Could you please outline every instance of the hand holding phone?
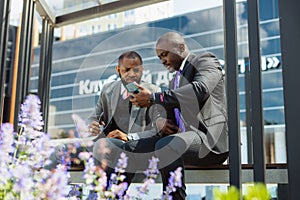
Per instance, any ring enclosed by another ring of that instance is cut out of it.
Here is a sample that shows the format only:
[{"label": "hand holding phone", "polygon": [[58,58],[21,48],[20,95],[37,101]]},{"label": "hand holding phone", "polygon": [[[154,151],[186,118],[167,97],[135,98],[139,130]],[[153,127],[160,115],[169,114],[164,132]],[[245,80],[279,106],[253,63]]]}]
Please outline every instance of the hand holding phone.
[{"label": "hand holding phone", "polygon": [[128,92],[131,93],[135,94],[139,93],[139,89],[134,85],[134,82],[132,82],[130,83],[125,86]]}]

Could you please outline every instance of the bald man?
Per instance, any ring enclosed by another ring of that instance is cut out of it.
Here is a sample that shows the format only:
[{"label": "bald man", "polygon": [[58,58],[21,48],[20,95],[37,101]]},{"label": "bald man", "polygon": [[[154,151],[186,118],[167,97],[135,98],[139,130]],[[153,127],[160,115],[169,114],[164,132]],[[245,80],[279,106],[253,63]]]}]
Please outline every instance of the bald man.
[{"label": "bald man", "polygon": [[[171,72],[177,72],[170,84],[170,89],[163,92],[154,93],[142,86],[136,84],[140,91],[138,94],[134,94],[132,99],[130,100],[134,105],[142,107],[148,107],[154,104],[158,104],[164,107],[169,113],[173,113],[173,119],[165,119],[161,118],[156,121],[156,125],[160,131],[160,137],[144,139],[126,143],[126,149],[135,153],[136,157],[128,163],[142,163],[143,157],[139,156],[138,153],[152,152],[159,160],[159,166],[162,177],[163,185],[165,191],[170,177],[170,172],[174,171],[179,167],[184,167],[184,165],[193,165],[200,166],[223,163],[228,158],[228,140],[227,115],[225,99],[225,82],[221,65],[215,55],[209,52],[203,52],[199,55],[195,55],[190,52],[184,38],[179,34],[175,32],[168,32],[161,36],[156,43],[156,53],[165,68]],[[184,179],[184,170],[182,180],[182,186],[177,187],[176,191],[171,193],[173,199],[179,200],[186,198]]]}]

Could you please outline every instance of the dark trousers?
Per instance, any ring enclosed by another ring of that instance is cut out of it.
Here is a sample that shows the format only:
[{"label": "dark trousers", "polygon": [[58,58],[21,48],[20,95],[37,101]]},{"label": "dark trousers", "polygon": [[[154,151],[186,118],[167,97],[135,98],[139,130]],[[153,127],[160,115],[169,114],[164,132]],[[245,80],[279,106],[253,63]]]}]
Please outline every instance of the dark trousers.
[{"label": "dark trousers", "polygon": [[[133,173],[137,171],[142,171],[147,168],[149,159],[153,156],[157,157],[159,159],[159,163],[158,167],[161,173],[163,185],[163,190],[165,191],[169,183],[170,173],[175,171],[180,166],[183,170],[185,165],[191,165],[200,166],[223,163],[228,158],[228,153],[218,154],[211,152],[202,144],[202,140],[196,132],[188,131],[189,132],[180,133],[164,137],[155,137],[142,139],[134,141],[130,141],[123,144],[124,149],[129,158],[127,170]],[[182,187],[177,187],[175,192],[170,193],[174,200],[186,199],[186,188],[184,178],[184,169],[182,172]]]}]

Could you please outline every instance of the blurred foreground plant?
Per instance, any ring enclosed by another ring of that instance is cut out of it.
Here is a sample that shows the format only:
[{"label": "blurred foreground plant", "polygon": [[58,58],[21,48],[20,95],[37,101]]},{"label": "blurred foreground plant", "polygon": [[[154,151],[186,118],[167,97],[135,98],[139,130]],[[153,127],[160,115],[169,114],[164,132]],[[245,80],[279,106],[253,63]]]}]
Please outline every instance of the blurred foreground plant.
[{"label": "blurred foreground plant", "polygon": [[[246,193],[243,195],[243,199],[246,200],[270,200],[271,198],[271,196],[265,184],[261,183],[254,183],[253,185],[249,185],[246,189]],[[239,200],[240,198],[240,192],[236,187],[232,186],[230,186],[227,192],[221,192],[220,190],[216,188],[214,191],[214,200]]]},{"label": "blurred foreground plant", "polygon": [[66,167],[60,164],[55,170],[51,171],[42,168],[50,163],[49,157],[54,151],[54,147],[48,144],[49,137],[46,133],[42,132],[43,123],[40,111],[40,101],[38,97],[34,95],[27,95],[25,102],[21,106],[21,111],[19,117],[19,129],[18,133],[14,132],[12,125],[7,123],[1,125],[0,138],[0,199],[8,200],[19,199],[29,200],[34,199],[49,199],[47,200],[66,199],[68,180]]},{"label": "blurred foreground plant", "polygon": [[[82,194],[76,186],[70,187],[68,180],[69,177],[66,162],[58,165],[52,171],[44,168],[52,163],[49,159],[51,154],[55,152],[55,143],[51,142],[48,134],[42,131],[43,127],[42,113],[40,111],[40,99],[35,95],[28,95],[21,107],[21,111],[19,117],[19,129],[18,133],[14,132],[12,125],[7,123],[0,125],[0,200],[55,200],[74,199],[82,198]],[[125,177],[124,174],[128,159],[125,153],[122,153],[115,168],[115,174],[110,178],[109,185],[107,185],[107,178],[105,172],[99,167],[95,165],[90,152],[82,152],[79,156],[84,162],[85,166],[83,178],[87,187],[95,196],[89,196],[88,199],[122,199],[126,200],[133,199],[137,200],[143,198],[143,195],[147,195],[149,191],[148,186],[155,183],[158,173],[157,164],[159,160],[154,157],[149,161],[149,166],[144,173],[146,177],[141,186],[136,188],[137,192],[137,196],[131,196],[128,194],[123,195],[129,185],[124,181]],[[160,199],[172,199],[170,193],[176,190],[176,187],[181,187],[181,168],[178,168],[175,172],[171,172],[171,176],[167,190],[162,195]],[[88,134],[83,120],[76,116],[73,116],[76,122],[77,130],[83,134],[83,136]],[[90,145],[90,141],[85,141],[81,144]]]}]

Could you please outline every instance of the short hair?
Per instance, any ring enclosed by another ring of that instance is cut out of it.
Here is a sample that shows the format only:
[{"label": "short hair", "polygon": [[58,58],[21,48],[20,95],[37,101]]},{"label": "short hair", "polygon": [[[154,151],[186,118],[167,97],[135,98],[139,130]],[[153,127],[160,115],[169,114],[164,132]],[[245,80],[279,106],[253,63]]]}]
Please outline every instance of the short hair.
[{"label": "short hair", "polygon": [[118,59],[118,65],[121,65],[121,61],[122,62],[124,58],[134,59],[138,58],[138,59],[141,63],[142,65],[143,63],[142,58],[137,52],[133,51],[127,51],[129,52],[125,52],[120,55]]}]

